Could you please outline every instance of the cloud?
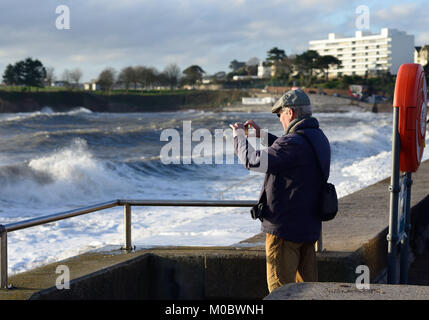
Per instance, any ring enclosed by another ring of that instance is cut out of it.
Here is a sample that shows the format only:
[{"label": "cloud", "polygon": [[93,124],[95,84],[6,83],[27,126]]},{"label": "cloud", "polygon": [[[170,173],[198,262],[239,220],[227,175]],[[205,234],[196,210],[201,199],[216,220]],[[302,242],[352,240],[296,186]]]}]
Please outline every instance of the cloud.
[{"label": "cloud", "polygon": [[376,11],[374,15],[376,19],[377,18],[383,20],[407,19],[415,15],[418,8],[417,4],[415,3],[403,3],[401,4],[393,5],[392,7],[388,8],[383,8]]},{"label": "cloud", "polygon": [[[53,0],[41,0],[34,7],[34,0],[2,0],[0,4],[0,73],[6,65],[28,56],[37,57],[46,65],[54,67],[59,75],[66,68],[80,67],[84,71],[84,80],[94,79],[106,65],[119,69],[128,65],[149,65],[161,69],[169,63],[178,63],[183,69],[192,64],[199,64],[210,74],[221,70],[228,71],[229,62],[234,59],[245,61],[252,57],[265,58],[268,50],[275,46],[285,50],[287,54],[299,53],[307,49],[309,40],[324,39],[331,31],[353,35],[355,11],[359,1],[331,0],[320,1],[312,0],[293,1],[289,0],[150,0],[93,0],[89,1]],[[404,17],[404,11],[413,17],[417,14],[418,20],[407,22],[414,33],[428,28],[428,19],[418,5],[385,2],[378,7],[371,7],[371,22],[378,33],[380,26],[398,26],[403,29],[409,27],[398,21],[397,17]],[[56,30],[55,25],[55,7],[61,4],[70,6],[71,30]],[[423,32],[415,38],[425,42],[428,35]]]},{"label": "cloud", "polygon": [[388,7],[380,8],[371,11],[371,24],[380,28],[383,27],[387,27],[396,28],[405,31],[409,34],[415,35],[415,44],[418,45],[427,44],[429,39],[428,39],[426,30],[429,29],[429,17],[424,9],[428,2],[416,1],[414,2],[401,2]]}]

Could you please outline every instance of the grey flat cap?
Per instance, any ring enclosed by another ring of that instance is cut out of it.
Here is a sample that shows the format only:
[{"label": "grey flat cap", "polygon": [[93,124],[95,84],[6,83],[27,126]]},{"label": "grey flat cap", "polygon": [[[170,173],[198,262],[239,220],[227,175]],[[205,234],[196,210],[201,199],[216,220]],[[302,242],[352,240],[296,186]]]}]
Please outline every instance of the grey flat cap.
[{"label": "grey flat cap", "polygon": [[310,105],[310,100],[306,93],[300,89],[295,89],[297,90],[290,90],[285,93],[273,106],[272,109],[272,113],[278,113],[283,107],[293,106]]}]

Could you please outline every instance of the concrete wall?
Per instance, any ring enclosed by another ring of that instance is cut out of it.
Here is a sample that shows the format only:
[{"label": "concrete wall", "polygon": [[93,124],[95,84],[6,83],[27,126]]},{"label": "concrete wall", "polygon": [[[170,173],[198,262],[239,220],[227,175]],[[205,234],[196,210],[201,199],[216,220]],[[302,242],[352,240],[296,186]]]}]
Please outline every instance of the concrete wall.
[{"label": "concrete wall", "polygon": [[71,281],[69,289],[58,290],[55,286],[34,293],[29,299],[44,300],[95,299],[161,299],[165,300],[230,299],[260,299],[268,294],[265,279],[265,257],[262,251],[246,251],[239,252],[227,250],[208,252],[178,249],[173,252],[164,252],[160,251],[143,254],[127,261],[98,271]]}]

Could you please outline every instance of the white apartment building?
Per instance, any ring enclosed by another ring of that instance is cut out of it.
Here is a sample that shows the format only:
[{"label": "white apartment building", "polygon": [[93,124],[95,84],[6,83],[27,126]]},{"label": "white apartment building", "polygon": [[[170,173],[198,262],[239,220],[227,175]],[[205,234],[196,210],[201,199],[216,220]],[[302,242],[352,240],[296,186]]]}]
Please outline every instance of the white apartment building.
[{"label": "white apartment building", "polygon": [[359,75],[361,76],[378,74],[384,72],[389,72],[396,75],[401,64],[414,62],[414,36],[395,29],[382,28],[380,34],[375,34],[364,31],[356,31],[354,37],[347,37],[338,34],[330,33],[327,40],[315,40],[309,42],[309,49],[317,51],[321,55],[331,55],[342,61],[342,68],[329,70],[329,77],[335,77],[341,75]]}]

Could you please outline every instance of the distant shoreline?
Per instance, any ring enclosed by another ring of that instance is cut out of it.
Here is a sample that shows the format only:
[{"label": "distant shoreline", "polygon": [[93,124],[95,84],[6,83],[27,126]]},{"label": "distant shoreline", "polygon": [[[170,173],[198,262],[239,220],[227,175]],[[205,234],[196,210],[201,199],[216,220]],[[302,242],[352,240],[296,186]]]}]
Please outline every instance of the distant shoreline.
[{"label": "distant shoreline", "polygon": [[[0,113],[37,112],[48,106],[55,112],[67,112],[82,107],[94,112],[130,113],[137,112],[166,112],[186,110],[190,109],[220,112],[224,111],[239,112],[271,112],[271,105],[245,105],[241,104],[241,98],[251,96],[251,92],[244,90],[220,90],[216,91],[195,91],[152,95],[132,94],[116,94],[104,95],[81,91],[32,92],[18,92],[0,91]],[[374,111],[371,104],[355,101],[351,102],[348,98],[314,94],[308,94],[315,112]],[[391,112],[392,108],[390,104],[385,105],[377,105],[378,112]]]},{"label": "distant shoreline", "polygon": [[232,90],[221,90],[219,91],[196,91],[151,95],[114,93],[110,94],[96,94],[88,92],[80,91],[32,92],[22,92],[0,91],[0,113],[35,112],[39,111],[45,107],[49,107],[56,112],[67,112],[77,108],[83,107],[93,112],[115,112],[119,113],[128,112],[154,112],[171,111],[192,109],[213,110],[219,110],[223,107],[241,102],[241,98],[248,95],[247,91]]}]

